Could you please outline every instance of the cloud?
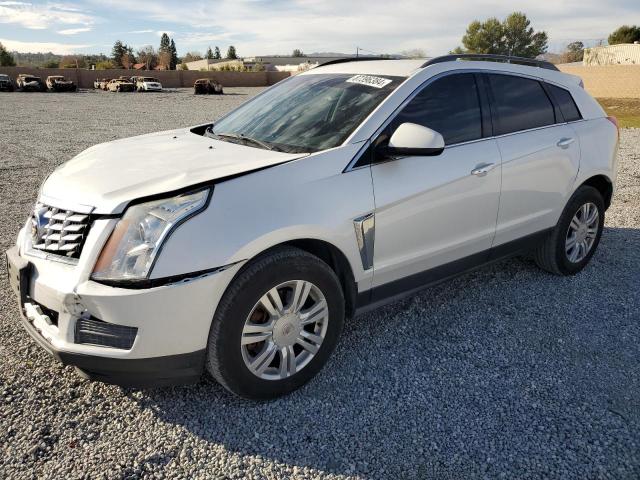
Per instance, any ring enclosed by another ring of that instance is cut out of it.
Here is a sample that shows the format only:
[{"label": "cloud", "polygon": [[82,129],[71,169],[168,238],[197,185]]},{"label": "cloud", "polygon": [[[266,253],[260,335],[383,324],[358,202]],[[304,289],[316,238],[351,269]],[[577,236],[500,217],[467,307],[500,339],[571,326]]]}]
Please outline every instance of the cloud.
[{"label": "cloud", "polygon": [[152,33],[155,31],[151,29],[147,29],[145,30],[137,30],[126,32],[124,33],[131,34],[141,34]]},{"label": "cloud", "polygon": [[598,0],[572,0],[560,2],[533,0],[523,0],[514,7],[512,3],[494,0],[462,0],[445,4],[434,0],[397,0],[390,10],[388,0],[295,0],[291,1],[223,0],[212,3],[190,0],[178,2],[166,0],[89,0],[114,11],[142,14],[149,20],[168,23],[177,30],[175,37],[179,49],[206,48],[208,43],[219,42],[221,47],[234,43],[240,54],[253,55],[290,52],[294,48],[302,48],[305,52],[322,51],[354,52],[357,46],[379,53],[392,53],[415,48],[423,49],[430,55],[442,54],[459,45],[467,25],[474,19],[484,19],[491,16],[503,18],[515,9],[527,12],[534,28],[548,31],[552,42],[584,38],[604,38],[625,19],[632,24],[639,16],[637,0],[611,0],[604,4]]},{"label": "cloud", "polygon": [[50,4],[35,5],[30,3],[22,2],[4,1],[0,3],[0,23],[15,24],[28,29],[44,30],[54,25],[76,25],[89,26],[95,23],[96,19],[92,16],[83,12],[73,5],[52,3]]},{"label": "cloud", "polygon": [[0,38],[0,42],[10,51],[27,52],[53,52],[54,54],[65,55],[75,53],[93,46],[88,44],[67,44],[51,42],[26,42]]},{"label": "cloud", "polygon": [[77,34],[91,31],[91,27],[80,27],[82,28],[78,28],[66,29],[57,31],[58,34],[65,35],[73,35]]}]

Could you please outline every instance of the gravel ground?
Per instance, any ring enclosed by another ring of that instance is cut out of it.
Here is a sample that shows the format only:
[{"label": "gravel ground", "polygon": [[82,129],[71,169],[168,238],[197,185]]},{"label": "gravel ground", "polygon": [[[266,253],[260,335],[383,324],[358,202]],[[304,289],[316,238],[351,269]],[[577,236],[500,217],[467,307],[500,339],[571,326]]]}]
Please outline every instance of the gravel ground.
[{"label": "gravel ground", "polygon": [[[558,278],[541,272],[529,259],[514,259],[486,268],[349,322],[332,361],[314,381],[285,399],[257,403],[235,398],[211,381],[194,386],[153,390],[128,390],[81,380],[71,368],[54,363],[24,332],[2,268],[0,316],[0,478],[334,478],[346,476],[365,478],[513,478],[638,479],[640,470],[640,130],[622,131],[618,191],[607,217],[603,240],[589,267],[575,278]],[[116,138],[202,122],[218,116],[260,89],[229,89],[230,95],[219,97],[195,97],[185,90],[160,94],[109,94],[101,91],[72,94],[2,94],[0,121],[0,248],[10,247],[36,196],[39,184],[54,167],[91,145]]]}]

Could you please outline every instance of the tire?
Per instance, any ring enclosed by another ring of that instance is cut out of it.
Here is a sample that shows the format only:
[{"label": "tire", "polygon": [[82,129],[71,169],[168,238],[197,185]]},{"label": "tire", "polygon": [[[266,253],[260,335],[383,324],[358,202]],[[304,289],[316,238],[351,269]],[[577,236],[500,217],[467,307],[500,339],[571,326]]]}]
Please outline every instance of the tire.
[{"label": "tire", "polygon": [[[534,259],[539,267],[553,274],[564,276],[574,275],[581,271],[589,262],[596,250],[602,234],[604,223],[605,208],[602,196],[598,190],[589,186],[581,186],[569,200],[555,228],[535,251]],[[577,233],[572,225],[575,216],[580,221],[585,208],[592,213],[594,208],[589,206],[594,206],[597,211],[597,219],[593,220],[592,228],[584,228]],[[569,248],[569,239],[582,239],[582,232],[586,232],[584,251],[576,246]]]},{"label": "tire", "polygon": [[[236,276],[221,299],[213,319],[208,341],[206,367],[208,372],[226,389],[244,398],[257,399],[270,399],[289,393],[303,385],[319,372],[336,346],[343,326],[345,311],[343,293],[338,279],[332,269],[317,257],[297,248],[279,247],[257,258],[242,269]],[[270,295],[275,291],[285,308],[293,308],[295,301],[294,289],[299,285],[310,285],[306,300],[301,306],[302,315],[309,315],[314,309],[322,311],[322,315],[313,315],[317,320],[302,328],[297,321],[301,319],[293,312],[281,316],[269,314],[260,301],[266,298],[271,307],[277,305]],[[250,320],[253,325],[275,325],[268,334],[258,333],[269,338],[259,342],[242,345],[243,331]],[[323,337],[314,353],[295,342],[310,335],[316,339]],[[259,367],[252,371],[248,364],[258,365],[262,356],[271,359],[263,362],[264,370],[258,374]],[[293,359],[289,364],[281,361],[287,357]],[[272,357],[267,354],[275,350]]]}]

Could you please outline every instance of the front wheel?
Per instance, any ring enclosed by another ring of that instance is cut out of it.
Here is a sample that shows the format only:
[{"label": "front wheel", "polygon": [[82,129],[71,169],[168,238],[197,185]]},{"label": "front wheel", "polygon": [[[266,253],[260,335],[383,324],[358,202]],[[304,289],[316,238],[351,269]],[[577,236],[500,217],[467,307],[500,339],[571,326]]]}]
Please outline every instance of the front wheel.
[{"label": "front wheel", "polygon": [[317,257],[296,248],[279,248],[256,259],[237,275],[221,300],[214,317],[209,338],[206,367],[210,374],[228,390],[243,397],[257,399],[273,398],[291,392],[309,381],[323,367],[336,345],[344,323],[344,297],[339,281],[332,269]]},{"label": "front wheel", "polygon": [[535,260],[539,267],[557,275],[574,275],[583,269],[593,256],[598,245],[603,231],[605,210],[602,196],[598,190],[589,186],[582,186],[576,191],[567,204],[555,228],[538,248],[535,253]]}]

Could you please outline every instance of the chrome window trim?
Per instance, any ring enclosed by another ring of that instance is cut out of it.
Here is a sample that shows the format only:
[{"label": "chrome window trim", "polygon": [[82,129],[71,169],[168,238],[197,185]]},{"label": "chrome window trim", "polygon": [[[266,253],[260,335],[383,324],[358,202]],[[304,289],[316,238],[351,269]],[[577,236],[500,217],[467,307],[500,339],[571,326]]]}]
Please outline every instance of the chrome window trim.
[{"label": "chrome window trim", "polygon": [[[465,73],[482,73],[515,76],[535,80],[540,82],[549,83],[567,90],[566,86],[554,83],[540,77],[519,72],[509,72],[497,70],[473,68],[471,69],[459,69],[442,72],[427,79],[418,86],[392,113],[381,125],[374,133],[362,149],[357,152],[344,170],[343,173],[362,168],[372,166],[370,164],[354,167],[365,149],[370,145],[371,141],[379,135],[397,116],[402,109],[425,88],[435,80],[451,75]],[[500,135],[494,135],[448,145],[445,146],[445,150],[456,147],[493,139],[498,139],[518,134],[531,132],[552,127],[586,121],[583,117],[581,119],[569,122],[558,122],[551,124],[524,130],[520,130]]]}]

